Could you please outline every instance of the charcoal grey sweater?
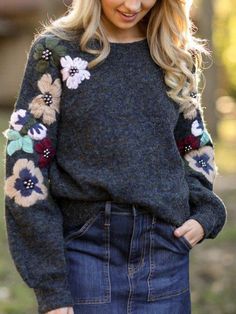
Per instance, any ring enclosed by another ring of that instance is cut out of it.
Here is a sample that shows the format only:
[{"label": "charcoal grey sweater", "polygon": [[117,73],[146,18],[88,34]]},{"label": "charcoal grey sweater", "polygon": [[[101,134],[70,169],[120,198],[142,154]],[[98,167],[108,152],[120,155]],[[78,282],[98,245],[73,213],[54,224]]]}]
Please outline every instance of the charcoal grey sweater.
[{"label": "charcoal grey sweater", "polygon": [[[90,70],[86,64],[95,57],[91,54],[81,51],[77,44],[53,37],[42,36],[33,41],[28,56],[21,87],[9,123],[9,127],[4,133],[7,139],[6,154],[5,216],[10,251],[17,269],[28,286],[34,289],[38,301],[39,313],[66,306],[72,306],[73,302],[68,285],[64,247],[64,236],[81,225],[95,213],[104,207],[105,201],[110,200],[123,204],[133,204],[155,215],[160,219],[180,227],[189,218],[196,219],[204,228],[204,238],[215,238],[222,228],[226,220],[226,209],[224,203],[213,191],[214,180],[218,173],[214,158],[214,145],[203,118],[203,111],[201,107],[197,107],[192,118],[187,118],[185,114],[179,110],[179,105],[168,97],[162,69],[151,59],[147,39],[130,43],[111,43],[111,51],[105,61]],[[95,46],[99,43],[95,41],[90,43]],[[193,90],[192,98],[197,97]]]}]

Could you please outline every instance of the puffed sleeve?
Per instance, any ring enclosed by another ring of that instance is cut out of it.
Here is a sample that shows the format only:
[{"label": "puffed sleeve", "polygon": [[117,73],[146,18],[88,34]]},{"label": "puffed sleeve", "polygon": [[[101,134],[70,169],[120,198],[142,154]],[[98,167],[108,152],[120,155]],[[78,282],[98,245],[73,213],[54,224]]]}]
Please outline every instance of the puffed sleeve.
[{"label": "puffed sleeve", "polygon": [[33,40],[28,53],[23,77],[10,119],[8,129],[3,132],[7,139],[5,149],[5,215],[7,234],[10,252],[17,270],[27,285],[34,290],[38,304],[39,314],[58,308],[73,305],[68,283],[63,238],[63,221],[61,212],[50,193],[50,181],[49,172],[50,166],[56,156],[57,144],[58,119],[60,112],[60,104],[62,89],[62,81],[59,68],[60,57],[64,56],[66,48],[60,44],[60,40],[52,36],[43,35]]},{"label": "puffed sleeve", "polygon": [[[189,218],[197,220],[202,226],[204,230],[204,237],[197,243],[201,243],[206,238],[215,238],[224,226],[227,216],[226,208],[222,200],[213,190],[216,177],[219,173],[219,171],[215,161],[215,146],[211,136],[207,128],[202,106],[198,106],[190,117],[184,114],[184,111],[180,112],[178,120],[174,131],[175,135],[176,143],[185,171],[186,178],[189,188],[190,195],[189,200],[191,212],[191,216]],[[192,92],[190,97],[197,98],[197,93]]]}]

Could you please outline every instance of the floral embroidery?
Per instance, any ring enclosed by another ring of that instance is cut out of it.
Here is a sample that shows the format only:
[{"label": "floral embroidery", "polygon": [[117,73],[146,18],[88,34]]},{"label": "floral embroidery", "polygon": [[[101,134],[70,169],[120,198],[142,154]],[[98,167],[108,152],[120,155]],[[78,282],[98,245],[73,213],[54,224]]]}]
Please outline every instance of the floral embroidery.
[{"label": "floral embroidery", "polygon": [[4,188],[5,194],[15,201],[19,205],[24,207],[28,207],[35,204],[39,200],[44,200],[47,196],[47,189],[43,182],[43,176],[39,168],[35,166],[34,162],[30,160],[26,159],[18,159],[13,168],[13,175],[7,178]]},{"label": "floral embroidery", "polygon": [[55,154],[55,149],[53,148],[51,140],[49,138],[45,138],[40,142],[35,145],[35,150],[40,154],[39,165],[40,168],[46,167],[50,162],[54,156]]},{"label": "floral embroidery", "polygon": [[204,174],[207,179],[212,183],[213,183],[216,173],[216,166],[214,160],[214,151],[212,147],[210,146],[203,146],[205,147],[201,147],[197,150],[194,150],[185,155],[184,157],[188,162],[189,166],[193,169]]},{"label": "floral embroidery", "polygon": [[63,77],[63,81],[66,81],[66,84],[69,89],[77,89],[79,85],[85,79],[90,79],[90,72],[87,70],[85,70],[88,64],[88,62],[77,57],[73,59],[69,56],[64,56],[66,57],[62,57],[60,61],[63,68],[61,71]]},{"label": "floral embroidery", "polygon": [[207,144],[211,144],[212,146],[213,141],[212,143],[212,139],[210,135],[207,131],[204,131],[200,139],[200,146],[203,146]]},{"label": "floral embroidery", "polygon": [[202,121],[200,123],[198,120],[194,120],[192,123],[191,128],[191,133],[195,136],[199,136],[203,133],[204,127]]},{"label": "floral embroidery", "polygon": [[186,152],[187,153],[192,150],[197,149],[199,148],[200,144],[199,138],[192,135],[188,135],[190,136],[187,136],[181,140],[177,141],[177,145],[181,155],[183,156]]},{"label": "floral embroidery", "polygon": [[8,155],[12,155],[17,151],[22,149],[24,151],[28,153],[33,153],[33,142],[31,138],[27,135],[21,136],[21,135],[18,131],[10,129],[7,129],[7,130],[3,132],[4,136],[11,141],[8,145],[7,147],[7,151]]},{"label": "floral embroidery", "polygon": [[23,135],[29,134],[28,135],[29,137],[35,140],[40,140],[46,137],[47,132],[47,128],[42,124],[41,123],[37,123],[35,119],[33,118],[29,112],[23,109],[20,109],[12,113],[10,120],[10,125],[15,129],[13,130],[18,131]]},{"label": "floral embroidery", "polygon": [[56,111],[58,114],[60,109],[59,107],[60,103],[61,91],[61,84],[60,79],[55,79],[54,83],[50,74],[44,74],[38,82],[38,87],[41,93],[41,94],[35,97],[29,105],[29,109],[35,118],[42,118],[44,123],[49,125],[56,121]]},{"label": "floral embroidery", "polygon": [[59,45],[59,39],[53,38],[47,38],[45,39],[45,43],[44,45],[40,43],[35,45],[35,51],[33,56],[35,60],[37,60],[36,70],[40,72],[40,73],[44,73],[47,69],[49,65],[50,64],[55,67],[59,66],[60,62],[60,57],[64,56],[66,53],[66,49],[63,45]]},{"label": "floral embroidery", "polygon": [[19,109],[11,114],[10,123],[10,125],[15,129],[13,130],[20,131],[23,127],[26,123],[27,123],[30,118],[30,113],[25,110],[21,109]]},{"label": "floral embroidery", "polygon": [[37,123],[35,124],[31,127],[30,127],[28,131],[28,135],[33,139],[36,140],[40,140],[46,137],[47,133],[47,129],[44,125],[40,123]]}]

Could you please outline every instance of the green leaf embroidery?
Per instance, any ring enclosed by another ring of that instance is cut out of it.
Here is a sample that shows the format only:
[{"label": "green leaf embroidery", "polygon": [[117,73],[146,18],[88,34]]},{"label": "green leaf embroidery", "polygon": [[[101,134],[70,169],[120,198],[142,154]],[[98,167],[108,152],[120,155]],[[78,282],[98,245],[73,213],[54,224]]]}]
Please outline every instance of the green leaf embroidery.
[{"label": "green leaf embroidery", "polygon": [[33,140],[27,135],[23,137],[22,144],[22,150],[28,153],[33,153]]},{"label": "green leaf embroidery", "polygon": [[9,156],[10,154],[10,156],[14,154],[14,153],[22,148],[22,138],[19,139],[14,141],[12,141],[10,142],[7,147],[7,152]]},{"label": "green leaf embroidery", "polygon": [[44,73],[48,67],[48,62],[44,61],[45,60],[41,60],[37,63],[36,67],[36,70],[40,72],[40,73]]},{"label": "green leaf embroidery", "polygon": [[211,138],[208,132],[204,131],[200,139],[200,146],[204,146],[205,145],[210,141],[211,141]]},{"label": "green leaf embroidery", "polygon": [[53,38],[54,39],[50,38],[46,38],[45,43],[47,48],[51,50],[55,50],[53,49],[58,45],[59,41],[59,39]]},{"label": "green leaf embroidery", "polygon": [[22,137],[19,132],[11,129],[7,129],[7,130],[3,132],[4,135],[10,142],[7,147],[7,151],[8,155],[12,155],[17,151],[22,149],[24,151],[28,153],[33,153],[33,140],[27,135],[25,135]]},{"label": "green leaf embroidery", "polygon": [[3,134],[7,139],[12,140],[18,140],[20,137],[21,139],[21,137],[18,131],[12,130],[13,129],[8,129],[4,131]]}]

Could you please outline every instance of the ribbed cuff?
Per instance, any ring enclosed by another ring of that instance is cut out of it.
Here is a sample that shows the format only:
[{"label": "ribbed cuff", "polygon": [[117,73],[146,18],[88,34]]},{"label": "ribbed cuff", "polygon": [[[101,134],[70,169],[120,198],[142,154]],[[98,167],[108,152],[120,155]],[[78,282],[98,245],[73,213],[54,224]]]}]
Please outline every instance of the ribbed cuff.
[{"label": "ribbed cuff", "polygon": [[[72,307],[73,305],[73,299],[69,289],[67,281],[63,286],[61,282],[57,285],[55,281],[51,285],[47,284],[47,289],[45,284],[45,288],[35,288],[34,291],[37,299],[38,305],[38,314],[45,314],[46,312],[65,307]],[[56,289],[53,288],[55,287]]]},{"label": "ribbed cuff", "polygon": [[202,239],[196,243],[198,244],[204,241],[204,239],[211,238],[211,236],[210,236],[214,229],[215,225],[215,218],[211,211],[209,209],[205,212],[196,213],[189,217],[189,219],[194,219],[198,221],[202,226],[204,231],[204,235]]}]

